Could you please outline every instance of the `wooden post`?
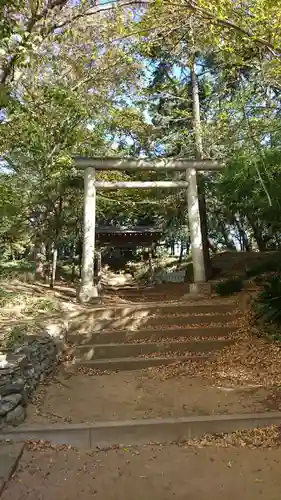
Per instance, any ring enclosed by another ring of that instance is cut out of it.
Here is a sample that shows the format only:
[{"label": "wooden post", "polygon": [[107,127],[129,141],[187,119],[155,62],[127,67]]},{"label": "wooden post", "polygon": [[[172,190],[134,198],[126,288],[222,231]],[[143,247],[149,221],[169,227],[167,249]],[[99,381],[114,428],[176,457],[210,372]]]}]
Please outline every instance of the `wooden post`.
[{"label": "wooden post", "polygon": [[87,302],[93,298],[98,297],[98,291],[97,286],[94,285],[94,267],[95,245],[95,223],[96,203],[95,170],[91,167],[86,167],[84,174],[84,224],[83,241],[82,264],[82,279],[78,297],[81,302]]},{"label": "wooden post", "polygon": [[188,169],[186,172],[186,176],[188,181],[187,198],[190,233],[192,255],[194,275],[194,284],[201,283],[206,281],[206,274],[204,258],[203,245],[200,216],[197,180],[197,173],[195,169]]}]

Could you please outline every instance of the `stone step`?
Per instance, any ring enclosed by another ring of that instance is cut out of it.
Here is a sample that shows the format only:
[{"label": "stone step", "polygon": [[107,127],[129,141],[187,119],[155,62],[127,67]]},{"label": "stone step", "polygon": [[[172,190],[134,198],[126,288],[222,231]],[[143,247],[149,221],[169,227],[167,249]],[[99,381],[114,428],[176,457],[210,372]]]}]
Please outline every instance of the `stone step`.
[{"label": "stone step", "polygon": [[190,338],[199,337],[226,337],[234,333],[237,329],[233,326],[222,326],[211,327],[207,327],[181,328],[180,329],[168,328],[163,329],[161,328],[133,330],[104,330],[95,332],[81,333],[70,333],[67,338],[69,343],[79,345],[104,344],[130,341],[131,340],[148,340],[155,341],[163,338],[184,337]]},{"label": "stone step", "polygon": [[[146,328],[148,320],[153,317],[158,318],[165,317],[165,323],[168,316],[174,317],[178,317],[186,315],[193,316],[197,316],[197,323],[203,323],[198,316],[206,314],[206,318],[209,323],[211,315],[214,321],[218,322],[214,316],[229,313],[237,314],[237,305],[235,302],[225,303],[196,303],[195,305],[190,303],[162,303],[157,302],[155,303],[129,304],[120,306],[112,305],[91,307],[87,307],[82,313],[71,315],[69,322],[69,332],[73,333],[85,330],[93,331],[116,329],[122,330],[125,329],[135,329],[135,325],[140,329]],[[226,318],[221,318],[224,324]],[[158,324],[164,324],[163,322]]]},{"label": "stone step", "polygon": [[133,357],[155,353],[159,353],[159,355],[165,355],[165,353],[206,353],[220,350],[225,347],[230,345],[234,342],[231,340],[201,340],[203,341],[179,342],[169,342],[149,343],[101,344],[76,347],[74,353],[75,358],[88,360],[112,358]]},{"label": "stone step", "polygon": [[[112,421],[88,423],[64,423],[26,427],[10,428],[0,434],[0,440],[5,442],[9,440],[20,442],[36,441],[49,442],[55,445],[67,445],[86,450],[92,449],[96,451],[98,449],[106,451],[112,447],[142,446],[157,443],[167,444],[187,441],[193,438],[198,438],[207,434],[223,434],[235,432],[239,430],[262,428],[280,425],[281,417],[281,412],[252,413],[198,416],[199,415],[176,418],[165,418]],[[262,498],[269,498],[264,495],[258,495]],[[194,495],[193,498],[201,498]],[[227,498],[220,496],[215,498]]]},{"label": "stone step", "polygon": [[147,358],[141,357],[137,358],[133,357],[121,358],[110,358],[106,359],[94,360],[74,359],[73,364],[76,366],[95,370],[108,371],[127,371],[140,370],[155,366],[167,365],[178,362],[191,361],[205,361],[211,359],[211,353],[206,355],[177,356],[171,357],[155,357]]},{"label": "stone step", "polygon": [[222,303],[207,301],[203,303],[199,302],[182,301],[180,302],[161,302],[157,301],[148,303],[144,302],[130,304],[114,305],[110,304],[97,306],[93,308],[89,308],[84,313],[102,319],[110,319],[140,316],[148,316],[152,314],[157,315],[167,315],[175,313],[180,314],[203,314],[232,313],[237,307],[237,303],[233,301]]},{"label": "stone step", "polygon": [[146,326],[171,325],[175,325],[179,326],[184,325],[191,325],[215,323],[219,323],[226,324],[234,320],[235,316],[227,314],[201,314],[195,315],[191,314],[189,315],[182,315],[158,316],[150,318],[146,321]]},{"label": "stone step", "polygon": [[[149,315],[140,317],[129,317],[131,316],[115,319],[98,319],[93,320],[88,324],[93,331],[108,330],[139,329],[143,330],[143,329],[163,326],[164,328],[169,325],[184,327],[190,325],[202,325],[225,324],[231,322],[235,319],[235,315],[221,314],[212,314],[208,315],[198,314],[194,315],[191,314],[187,315],[153,316]],[[74,325],[72,325],[72,331],[75,330]]]},{"label": "stone step", "polygon": [[152,284],[148,285],[148,284],[139,285],[135,283],[124,285],[103,285],[103,291],[111,291],[116,293],[123,292],[127,292],[131,291],[135,293],[148,292],[153,292],[157,291],[157,292],[161,291],[161,292],[173,289],[177,291],[179,288],[188,288],[188,283],[184,284],[176,284],[170,283],[169,285],[165,284]]}]

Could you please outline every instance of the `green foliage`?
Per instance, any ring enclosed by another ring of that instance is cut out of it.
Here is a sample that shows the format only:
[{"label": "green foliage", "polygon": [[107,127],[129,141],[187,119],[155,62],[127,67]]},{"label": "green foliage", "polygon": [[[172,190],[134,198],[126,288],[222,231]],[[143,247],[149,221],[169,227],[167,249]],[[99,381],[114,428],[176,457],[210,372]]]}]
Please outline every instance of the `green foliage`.
[{"label": "green foliage", "polygon": [[264,283],[263,288],[259,293],[255,300],[253,305],[256,316],[264,321],[264,322],[273,323],[277,325],[281,325],[281,275],[275,275],[269,279]]},{"label": "green foliage", "polygon": [[240,277],[234,277],[220,282],[216,284],[215,289],[216,293],[221,296],[229,296],[239,292],[243,289],[244,285],[243,279]]}]

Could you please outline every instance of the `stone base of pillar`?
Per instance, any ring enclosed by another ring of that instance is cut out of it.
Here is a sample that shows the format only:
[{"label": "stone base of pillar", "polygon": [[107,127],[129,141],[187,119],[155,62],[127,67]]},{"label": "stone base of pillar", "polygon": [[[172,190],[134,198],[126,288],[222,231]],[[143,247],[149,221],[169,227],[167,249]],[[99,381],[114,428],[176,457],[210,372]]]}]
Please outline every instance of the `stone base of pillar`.
[{"label": "stone base of pillar", "polygon": [[191,283],[189,286],[189,294],[185,295],[186,298],[190,298],[192,297],[196,298],[205,297],[203,298],[210,296],[212,291],[212,286],[210,282],[198,282],[196,283]]},{"label": "stone base of pillar", "polygon": [[86,286],[82,286],[78,289],[77,294],[77,298],[79,302],[84,303],[89,303],[87,302],[96,303],[100,303],[101,299],[98,295],[98,287],[94,285],[88,285]]}]

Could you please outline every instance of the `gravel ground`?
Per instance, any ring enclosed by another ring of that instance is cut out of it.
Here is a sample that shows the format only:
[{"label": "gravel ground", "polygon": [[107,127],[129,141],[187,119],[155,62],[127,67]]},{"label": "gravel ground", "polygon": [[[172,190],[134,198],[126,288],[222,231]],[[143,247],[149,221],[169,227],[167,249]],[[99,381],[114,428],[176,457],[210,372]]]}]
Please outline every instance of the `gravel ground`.
[{"label": "gravel ground", "polygon": [[90,453],[71,450],[61,451],[53,450],[25,451],[21,460],[17,471],[2,496],[2,500],[78,500],[93,500],[124,500],[125,498],[137,500],[208,500],[236,500],[240,498],[248,500],[279,500],[281,488],[280,461],[281,449],[218,448],[214,446],[198,449],[175,445],[161,446],[149,446],[141,448],[114,450]]},{"label": "gravel ground", "polygon": [[81,373],[74,374],[68,378],[66,372],[59,372],[54,380],[47,386],[41,385],[35,396],[33,405],[29,403],[27,419],[23,425],[42,424],[61,422],[74,422],[72,423],[112,420],[170,417],[179,417],[191,415],[231,414],[238,413],[261,412],[277,409],[275,403],[269,400],[270,393],[268,389],[261,387],[246,386],[242,387],[231,387],[226,384],[214,385],[207,380],[199,377],[178,377],[161,380],[161,374],[148,371],[123,372],[101,375],[88,376]]}]

